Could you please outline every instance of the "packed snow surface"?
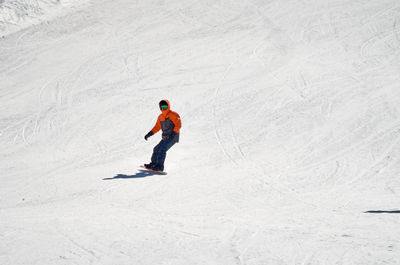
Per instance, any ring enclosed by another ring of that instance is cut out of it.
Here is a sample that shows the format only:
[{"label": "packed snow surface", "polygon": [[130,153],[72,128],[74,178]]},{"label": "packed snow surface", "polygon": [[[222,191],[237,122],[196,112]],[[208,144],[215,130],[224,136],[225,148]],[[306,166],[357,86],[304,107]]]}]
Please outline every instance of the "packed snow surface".
[{"label": "packed snow surface", "polygon": [[[256,265],[400,264],[400,2],[396,0],[353,1],[349,0],[272,0],[268,1],[252,0],[169,0],[99,0],[68,12],[61,12],[46,21],[26,6],[27,14],[17,13],[21,1],[0,0],[1,11],[39,20],[14,20],[14,34],[3,33],[0,43],[0,265],[85,264],[107,265],[156,264],[239,264]],[[168,176],[150,175],[138,171],[138,166],[149,161],[152,149],[161,138],[157,133],[146,142],[143,137],[153,126],[159,113],[158,102],[163,98],[171,100],[171,108],[182,116],[181,141],[168,152],[165,168]],[[51,15],[54,7],[64,1],[39,1]]]},{"label": "packed snow surface", "polygon": [[0,0],[0,36],[9,34],[11,33],[36,24],[49,22],[49,20],[66,12],[70,12],[86,3],[87,0]]}]

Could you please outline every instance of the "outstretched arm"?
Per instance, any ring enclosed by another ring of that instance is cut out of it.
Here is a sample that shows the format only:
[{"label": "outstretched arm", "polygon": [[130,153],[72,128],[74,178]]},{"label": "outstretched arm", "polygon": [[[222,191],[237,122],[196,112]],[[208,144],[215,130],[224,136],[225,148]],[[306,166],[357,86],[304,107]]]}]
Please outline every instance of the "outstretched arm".
[{"label": "outstretched arm", "polygon": [[144,138],[147,142],[147,139],[156,133],[161,129],[160,117],[159,116],[155,125],[152,130],[147,133]]},{"label": "outstretched arm", "polygon": [[158,132],[161,128],[160,116],[159,116],[155,125],[152,129],[151,132],[154,134]]}]

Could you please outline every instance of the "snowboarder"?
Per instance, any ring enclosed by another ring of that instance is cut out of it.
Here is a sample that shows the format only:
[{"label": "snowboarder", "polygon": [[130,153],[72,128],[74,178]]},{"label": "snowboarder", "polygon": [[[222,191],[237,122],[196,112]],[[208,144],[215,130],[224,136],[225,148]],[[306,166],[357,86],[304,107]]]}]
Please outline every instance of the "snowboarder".
[{"label": "snowboarder", "polygon": [[162,100],[159,102],[159,106],[162,113],[158,117],[157,121],[155,125],[150,132],[147,133],[144,138],[147,142],[147,139],[162,129],[162,139],[159,144],[154,147],[151,159],[151,163],[147,164],[143,164],[145,168],[157,171],[164,171],[164,162],[166,157],[166,153],[175,143],[179,142],[179,133],[181,126],[181,122],[179,114],[175,112],[170,109],[170,104],[168,100]]}]

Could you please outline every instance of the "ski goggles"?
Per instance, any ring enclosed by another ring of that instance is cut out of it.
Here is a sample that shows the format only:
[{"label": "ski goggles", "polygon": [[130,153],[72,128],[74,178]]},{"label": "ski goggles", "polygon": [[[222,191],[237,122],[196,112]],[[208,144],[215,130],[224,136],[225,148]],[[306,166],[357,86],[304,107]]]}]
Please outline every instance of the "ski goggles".
[{"label": "ski goggles", "polygon": [[167,110],[168,109],[168,105],[161,105],[160,108],[162,110]]}]

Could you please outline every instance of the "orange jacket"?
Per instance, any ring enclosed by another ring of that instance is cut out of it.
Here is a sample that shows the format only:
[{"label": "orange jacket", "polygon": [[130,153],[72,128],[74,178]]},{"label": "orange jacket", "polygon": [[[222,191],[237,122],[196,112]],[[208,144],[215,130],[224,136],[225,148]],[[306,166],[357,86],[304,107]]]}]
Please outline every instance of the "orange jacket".
[{"label": "orange jacket", "polygon": [[179,132],[181,128],[181,120],[179,114],[175,112],[170,109],[170,104],[168,100],[164,100],[168,103],[168,107],[167,110],[162,110],[162,112],[158,117],[157,121],[155,125],[152,129],[151,131],[153,134],[157,133],[161,128],[163,132],[163,139],[164,137],[168,138],[173,132],[177,133],[174,139],[177,143],[179,140]]}]

